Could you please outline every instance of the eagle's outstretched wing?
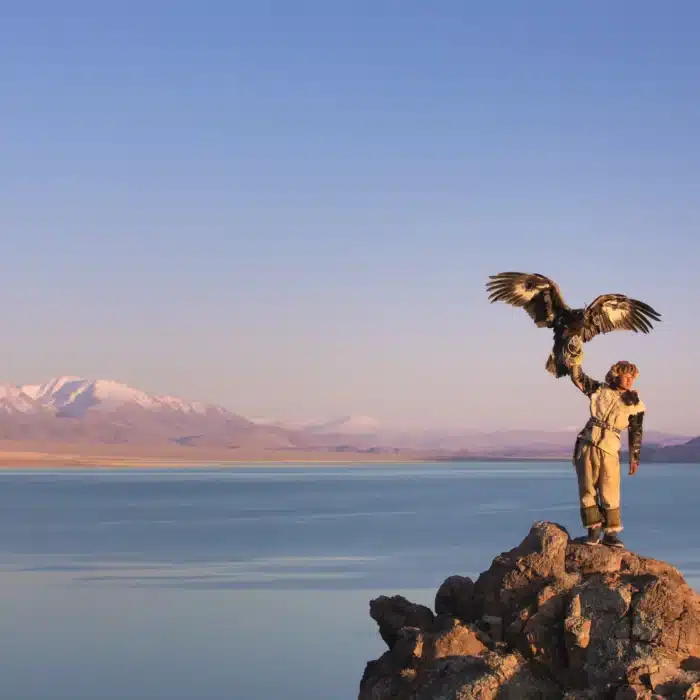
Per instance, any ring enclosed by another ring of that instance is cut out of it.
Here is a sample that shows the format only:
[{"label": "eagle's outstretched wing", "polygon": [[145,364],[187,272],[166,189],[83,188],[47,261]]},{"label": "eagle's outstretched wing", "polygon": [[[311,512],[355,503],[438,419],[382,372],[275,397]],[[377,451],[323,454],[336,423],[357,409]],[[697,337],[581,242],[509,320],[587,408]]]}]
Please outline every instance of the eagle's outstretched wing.
[{"label": "eagle's outstretched wing", "polygon": [[558,287],[555,282],[543,275],[534,273],[504,272],[489,277],[490,281],[485,285],[491,302],[502,301],[514,306],[524,308],[538,327],[552,327],[555,317],[563,310],[568,308],[565,303]]},{"label": "eagle's outstretched wing", "polygon": [[586,343],[599,334],[603,334],[618,330],[630,330],[636,332],[648,333],[652,328],[652,321],[661,321],[661,316],[649,305],[621,294],[606,294],[598,297],[591,304],[586,307],[583,334],[583,339]]}]

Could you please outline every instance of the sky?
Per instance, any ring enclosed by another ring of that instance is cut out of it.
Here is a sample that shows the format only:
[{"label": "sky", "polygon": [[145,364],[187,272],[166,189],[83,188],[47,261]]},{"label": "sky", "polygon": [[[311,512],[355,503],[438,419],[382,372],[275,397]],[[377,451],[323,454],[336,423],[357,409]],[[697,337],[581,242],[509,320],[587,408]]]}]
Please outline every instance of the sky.
[{"label": "sky", "polygon": [[584,370],[599,378],[619,358],[636,362],[649,428],[700,435],[698,344],[700,184],[700,44],[697,40],[700,6],[691,0],[606,2],[417,0],[163,1],[27,0],[3,4],[0,40],[0,211],[3,383],[36,383],[61,375],[116,379],[144,390],[219,403],[247,417],[288,420],[325,419],[347,414],[369,415],[385,425],[490,429],[567,427],[585,422],[587,402],[566,379],[556,380],[544,371],[552,332],[537,328],[522,310],[488,303],[484,287],[488,275],[505,270],[540,272],[557,280],[568,303],[581,307],[602,293],[619,292],[644,300],[663,314],[663,322],[649,336],[620,331],[586,344]]}]

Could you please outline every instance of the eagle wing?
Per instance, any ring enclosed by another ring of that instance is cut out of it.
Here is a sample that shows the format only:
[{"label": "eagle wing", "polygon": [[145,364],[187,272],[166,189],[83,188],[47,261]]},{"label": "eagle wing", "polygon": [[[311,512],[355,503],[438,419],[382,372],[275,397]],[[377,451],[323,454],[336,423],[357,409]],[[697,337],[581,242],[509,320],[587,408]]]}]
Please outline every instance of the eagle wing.
[{"label": "eagle wing", "polygon": [[538,327],[553,327],[556,316],[563,310],[568,308],[564,301],[560,291],[555,282],[543,275],[535,273],[503,272],[489,277],[486,287],[490,302],[502,301],[516,307],[524,308]]},{"label": "eagle wing", "polygon": [[583,332],[583,339],[586,343],[599,334],[603,334],[618,330],[630,330],[636,332],[648,333],[653,327],[652,323],[661,321],[661,315],[647,304],[620,294],[608,294],[597,297],[585,310],[585,316]]}]

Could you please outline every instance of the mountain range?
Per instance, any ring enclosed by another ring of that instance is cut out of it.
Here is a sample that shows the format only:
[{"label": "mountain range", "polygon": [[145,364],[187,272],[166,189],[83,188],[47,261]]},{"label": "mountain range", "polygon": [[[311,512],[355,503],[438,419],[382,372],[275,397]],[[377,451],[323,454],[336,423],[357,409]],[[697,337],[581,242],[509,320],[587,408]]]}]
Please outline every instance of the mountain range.
[{"label": "mountain range", "polygon": [[220,406],[184,400],[176,397],[154,395],[111,380],[94,380],[65,376],[38,385],[0,386],[0,440],[32,442],[39,444],[60,442],[109,444],[132,443],[152,445],[169,444],[231,448],[256,446],[262,448],[293,447],[289,431],[272,426],[260,426]]},{"label": "mountain range", "polygon": [[[205,451],[212,457],[235,459],[253,454],[271,459],[277,455],[344,453],[352,455],[391,455],[405,459],[536,458],[569,458],[576,430],[555,431],[511,430],[486,432],[473,430],[398,430],[384,427],[369,416],[347,416],[327,421],[292,423],[250,420],[218,405],[186,400],[175,396],[155,395],[112,380],[61,376],[42,384],[0,385],[0,449],[8,450],[13,445],[48,451],[57,445],[70,444],[80,450],[102,446],[138,449],[144,454],[157,455],[179,448],[193,455]],[[700,462],[700,438],[645,431],[645,461],[681,461]]]}]

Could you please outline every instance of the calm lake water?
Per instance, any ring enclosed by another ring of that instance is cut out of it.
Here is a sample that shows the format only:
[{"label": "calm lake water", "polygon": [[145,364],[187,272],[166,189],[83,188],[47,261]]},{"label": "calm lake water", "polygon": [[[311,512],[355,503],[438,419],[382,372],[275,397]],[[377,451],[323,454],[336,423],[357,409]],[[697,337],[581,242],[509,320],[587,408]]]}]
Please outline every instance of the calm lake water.
[{"label": "calm lake water", "polygon": [[[566,463],[462,464],[325,467],[278,466],[201,470],[80,470],[0,472],[0,659],[0,697],[10,700],[153,700],[254,700],[277,696],[293,700],[341,700],[355,698],[365,662],[385,651],[367,610],[370,597],[397,593],[431,606],[438,586],[449,574],[478,575],[496,555],[518,544],[536,519],[554,520],[580,534],[573,467]],[[622,481],[626,545],[638,552],[668,560],[681,568],[690,583],[700,590],[700,508],[700,465],[642,465],[639,475]]]}]

